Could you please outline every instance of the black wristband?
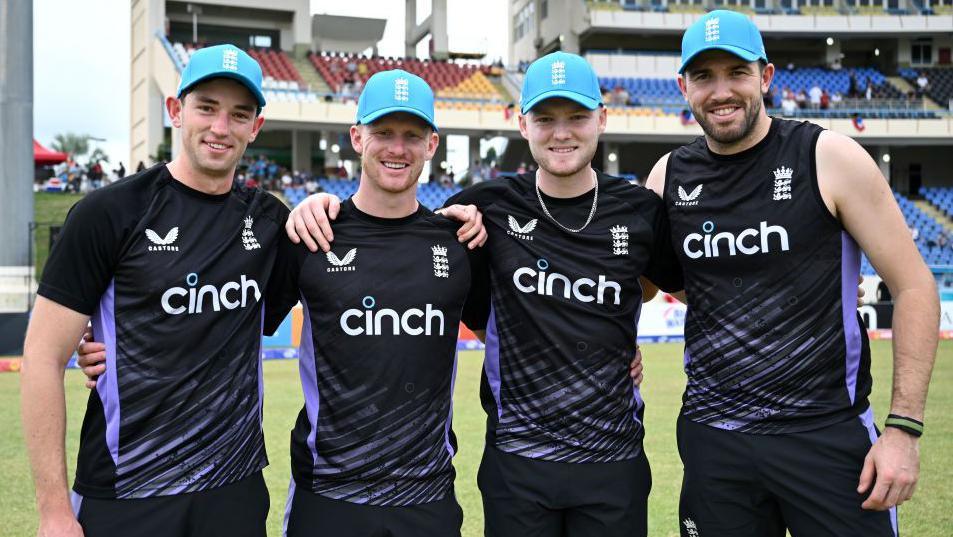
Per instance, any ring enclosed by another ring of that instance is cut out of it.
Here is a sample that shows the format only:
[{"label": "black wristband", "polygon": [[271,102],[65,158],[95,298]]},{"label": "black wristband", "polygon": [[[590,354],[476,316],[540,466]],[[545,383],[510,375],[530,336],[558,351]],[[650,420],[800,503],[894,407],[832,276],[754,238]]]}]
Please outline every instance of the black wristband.
[{"label": "black wristband", "polygon": [[924,429],[923,423],[912,418],[894,414],[889,414],[885,422],[885,427],[893,427],[901,430],[913,436],[918,438],[922,436]]}]

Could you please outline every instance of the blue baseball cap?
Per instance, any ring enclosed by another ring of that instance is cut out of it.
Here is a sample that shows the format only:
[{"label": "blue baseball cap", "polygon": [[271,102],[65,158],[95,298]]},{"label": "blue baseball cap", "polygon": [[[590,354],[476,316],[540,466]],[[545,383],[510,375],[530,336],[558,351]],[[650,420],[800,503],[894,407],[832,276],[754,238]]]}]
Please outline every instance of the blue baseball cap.
[{"label": "blue baseball cap", "polygon": [[193,53],[187,65],[182,73],[182,78],[177,93],[178,98],[197,84],[213,78],[231,78],[245,85],[257,101],[259,108],[264,107],[266,103],[262,90],[262,70],[258,62],[244,51],[233,45],[225,44],[200,49]]},{"label": "blue baseball cap", "polygon": [[358,101],[357,124],[369,124],[385,115],[398,112],[410,113],[424,120],[436,131],[438,130],[434,120],[434,95],[432,89],[422,78],[400,69],[377,72],[367,80]]},{"label": "blue baseball cap", "polygon": [[698,54],[711,49],[720,49],[735,55],[749,62],[760,60],[768,62],[761,34],[751,19],[742,13],[726,10],[715,10],[704,15],[687,28],[682,38],[681,65],[678,72],[682,74],[687,66]]},{"label": "blue baseball cap", "polygon": [[588,109],[593,110],[602,105],[601,91],[596,73],[586,60],[578,55],[557,51],[537,59],[526,69],[521,94],[521,113],[525,114],[537,104],[546,99],[558,97],[565,98],[578,103]]}]

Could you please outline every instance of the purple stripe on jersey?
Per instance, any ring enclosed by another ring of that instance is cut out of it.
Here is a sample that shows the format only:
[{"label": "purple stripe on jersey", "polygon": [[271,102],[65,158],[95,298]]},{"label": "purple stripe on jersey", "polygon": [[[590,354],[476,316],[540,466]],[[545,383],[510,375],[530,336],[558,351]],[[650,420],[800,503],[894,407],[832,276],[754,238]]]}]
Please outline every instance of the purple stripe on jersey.
[{"label": "purple stripe on jersey", "polygon": [[451,458],[456,454],[450,441],[450,433],[453,414],[453,398],[458,362],[458,353],[455,353],[450,389],[450,407],[448,416],[445,425],[445,446]]},{"label": "purple stripe on jersey", "polygon": [[842,234],[842,260],[841,264],[842,272],[841,276],[842,296],[842,313],[846,345],[846,386],[851,404],[855,403],[857,377],[861,358],[861,337],[859,325],[856,316],[857,312],[856,303],[856,288],[860,273],[860,254],[859,247],[850,235],[845,230]]},{"label": "purple stripe on jersey", "polygon": [[687,342],[686,342],[683,359],[683,365],[685,369],[686,367],[686,374],[688,365],[691,363],[691,356],[687,346]]},{"label": "purple stripe on jersey", "polygon": [[499,337],[496,325],[495,312],[493,305],[491,304],[485,339],[485,370],[490,387],[496,403],[497,408],[498,420],[501,420],[502,414],[502,409],[500,395],[500,385],[501,387],[500,372]]},{"label": "purple stripe on jersey", "polygon": [[294,477],[292,476],[289,484],[288,493],[282,526],[282,531],[281,533],[282,537],[287,537],[287,531],[290,518],[293,501],[296,488]]},{"label": "purple stripe on jersey", "polygon": [[[874,422],[874,418],[872,410],[869,406],[866,411],[859,416],[859,418],[867,431],[872,445],[878,440],[878,434]],[[894,536],[898,537],[897,507],[895,506],[889,510],[891,524]]]},{"label": "purple stripe on jersey", "polygon": [[259,398],[258,402],[259,412],[259,423],[263,431],[263,397],[264,393],[263,372],[263,360],[264,346],[263,342],[264,336],[265,304],[263,300],[260,305],[261,311],[258,362],[258,392]]},{"label": "purple stripe on jersey", "polygon": [[116,360],[117,355],[115,322],[114,279],[109,284],[92,319],[94,339],[105,344],[106,352],[106,371],[97,380],[96,389],[101,401],[105,413],[106,444],[114,464],[118,467],[119,436],[120,418],[120,404],[118,390],[117,365]]},{"label": "purple stripe on jersey", "polygon": [[80,514],[81,509],[83,500],[83,496],[82,496],[74,491],[70,491],[70,497],[71,507],[75,517],[78,519]]},{"label": "purple stripe on jersey", "polygon": [[316,372],[316,363],[309,306],[303,294],[301,299],[303,314],[303,323],[299,351],[299,370],[305,402],[305,406],[311,428],[307,441],[313,457],[313,464],[317,464],[317,452],[315,444],[320,403]]},{"label": "purple stripe on jersey", "polygon": [[[641,397],[639,386],[633,386],[633,394],[635,405],[633,412],[633,419],[639,423],[638,412],[644,405],[644,401]],[[638,335],[638,322],[640,318],[643,303],[640,299],[634,316],[636,340]],[[642,290],[641,281],[638,284],[640,295]],[[636,345],[636,350],[638,350],[638,345]]]}]

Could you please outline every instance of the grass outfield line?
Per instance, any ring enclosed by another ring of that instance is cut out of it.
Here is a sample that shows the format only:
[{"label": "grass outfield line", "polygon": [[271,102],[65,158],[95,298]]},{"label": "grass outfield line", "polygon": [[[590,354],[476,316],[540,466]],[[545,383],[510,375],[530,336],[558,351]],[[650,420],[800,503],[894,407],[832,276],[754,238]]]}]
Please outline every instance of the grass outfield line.
[{"label": "grass outfield line", "polygon": [[[674,426],[684,385],[680,344],[643,345],[647,372],[642,394],[646,401],[646,448],[653,471],[653,488],[650,500],[650,537],[677,537],[677,504],[681,467],[675,447]],[[901,534],[917,537],[947,537],[953,525],[953,421],[948,409],[953,408],[953,342],[941,342],[929,400],[925,435],[921,443],[921,479],[915,499],[902,508],[900,514]],[[4,536],[27,537],[35,535],[36,523],[32,484],[19,421],[19,375],[12,373],[0,374],[0,425],[0,500]],[[264,472],[271,494],[271,511],[268,522],[269,536],[279,537],[290,475],[288,448],[290,431],[302,404],[302,398],[296,360],[265,362],[265,433],[271,464]],[[482,536],[482,506],[476,484],[476,473],[482,451],[485,415],[477,400],[482,352],[465,352],[460,355],[453,423],[461,450],[454,460],[457,471],[456,492],[465,514],[463,533],[465,537]],[[68,404],[67,452],[68,470],[72,477],[81,422],[88,393],[77,370],[66,372]],[[890,341],[874,341],[872,347],[875,388],[873,399],[876,416],[881,424],[888,404],[890,371]]]}]

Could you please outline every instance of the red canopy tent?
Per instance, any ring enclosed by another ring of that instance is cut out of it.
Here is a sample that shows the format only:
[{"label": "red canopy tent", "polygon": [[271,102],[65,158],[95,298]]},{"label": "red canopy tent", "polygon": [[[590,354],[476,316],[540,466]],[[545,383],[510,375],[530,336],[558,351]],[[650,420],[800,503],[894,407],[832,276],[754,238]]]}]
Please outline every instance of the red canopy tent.
[{"label": "red canopy tent", "polygon": [[33,143],[34,159],[35,165],[40,166],[58,164],[67,160],[69,156],[65,153],[52,151],[44,147],[34,139]]}]

